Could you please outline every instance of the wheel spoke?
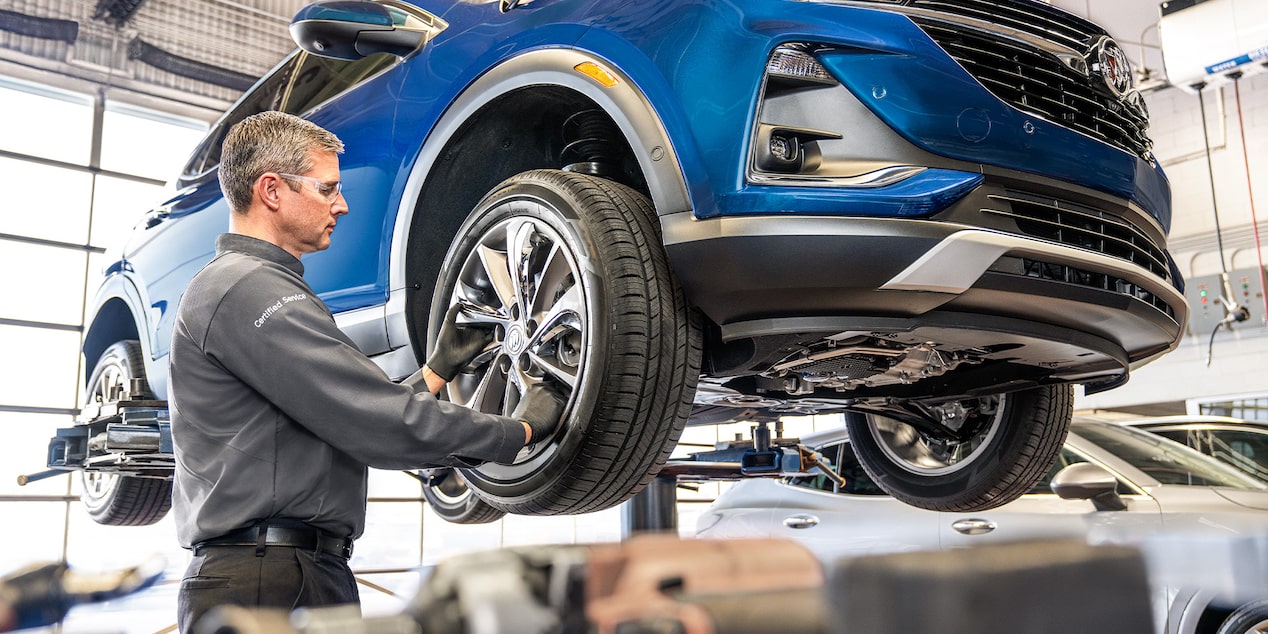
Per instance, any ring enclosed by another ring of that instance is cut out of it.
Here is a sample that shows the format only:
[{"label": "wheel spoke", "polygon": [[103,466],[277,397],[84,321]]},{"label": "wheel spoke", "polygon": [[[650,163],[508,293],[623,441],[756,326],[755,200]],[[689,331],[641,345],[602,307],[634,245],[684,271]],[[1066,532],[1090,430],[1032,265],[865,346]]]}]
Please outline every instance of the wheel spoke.
[{"label": "wheel spoke", "polygon": [[508,225],[506,233],[508,269],[512,284],[514,296],[520,305],[521,315],[527,315],[535,292],[533,281],[532,261],[535,250],[533,240],[537,230],[531,221],[522,220]]},{"label": "wheel spoke", "polygon": [[523,378],[520,372],[513,368],[508,373],[508,379],[502,396],[501,413],[506,416],[510,416],[521,398],[526,391],[526,387],[523,383]]},{"label": "wheel spoke", "polygon": [[106,366],[94,391],[94,396],[98,396],[100,401],[103,405],[118,400],[120,396],[119,391],[124,382],[119,367],[114,365]]},{"label": "wheel spoke", "polygon": [[527,353],[535,365],[548,373],[567,386],[571,389],[575,389],[577,380],[576,372],[576,368],[568,367],[561,363],[560,360],[554,357],[544,357],[539,355],[535,352],[531,350]]},{"label": "wheel spoke", "polygon": [[[490,328],[499,326],[505,330],[512,322],[509,316],[492,307],[470,301],[460,292],[455,302],[462,306],[458,316],[458,322],[480,328]],[[492,342],[468,364],[472,367],[477,367],[493,359],[489,354],[500,349],[500,343]]]},{"label": "wheel spoke", "polygon": [[477,247],[476,252],[483,270],[484,276],[489,282],[500,303],[507,311],[515,303],[517,283],[513,280],[511,276],[506,253],[481,244]]},{"label": "wheel spoke", "polygon": [[460,315],[463,319],[463,323],[469,323],[499,325],[505,325],[508,319],[508,315],[497,307],[488,305],[479,299],[482,294],[479,290],[460,282],[455,289],[454,296],[450,301],[450,305],[458,304],[462,307]]},{"label": "wheel spoke", "polygon": [[583,295],[580,287],[574,285],[553,301],[550,306],[546,308],[538,321],[540,325],[530,342],[530,346],[539,346],[545,343],[548,334],[559,335],[554,330],[570,317],[579,318],[583,313]]},{"label": "wheel spoke", "polygon": [[485,406],[488,402],[489,396],[495,391],[491,388],[496,372],[496,368],[490,365],[480,378],[471,397],[470,403],[473,408],[486,412]]},{"label": "wheel spoke", "polygon": [[[558,303],[558,299],[551,299],[551,306],[544,306],[544,299],[555,295],[559,295],[561,290],[571,291],[576,286],[573,268],[560,244],[553,243],[542,264],[537,293],[533,300],[531,314],[536,314],[548,312]],[[543,323],[547,321],[549,317],[541,319]]]},{"label": "wheel spoke", "polygon": [[[573,285],[551,302],[540,319],[540,325],[530,338],[527,351],[533,364],[557,379],[571,389],[575,389],[579,363],[566,363],[559,353],[559,346],[567,344],[565,340],[570,334],[578,334],[581,329],[579,317],[582,313],[582,294],[579,286]],[[564,259],[560,257],[551,259],[557,262]]]}]

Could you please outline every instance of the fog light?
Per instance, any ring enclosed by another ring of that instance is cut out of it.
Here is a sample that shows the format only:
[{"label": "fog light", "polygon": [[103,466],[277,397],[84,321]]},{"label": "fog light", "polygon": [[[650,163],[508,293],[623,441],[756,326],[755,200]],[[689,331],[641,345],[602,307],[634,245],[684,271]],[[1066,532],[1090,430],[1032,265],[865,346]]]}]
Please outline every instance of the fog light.
[{"label": "fog light", "polygon": [[799,145],[796,139],[780,136],[772,136],[770,142],[770,152],[773,158],[786,162],[791,163],[797,159],[799,154]]},{"label": "fog light", "polygon": [[817,169],[821,160],[821,151],[818,145],[819,140],[840,139],[841,135],[834,132],[763,123],[759,124],[753,147],[753,166],[760,171],[786,173],[797,173],[807,169],[812,170]]}]

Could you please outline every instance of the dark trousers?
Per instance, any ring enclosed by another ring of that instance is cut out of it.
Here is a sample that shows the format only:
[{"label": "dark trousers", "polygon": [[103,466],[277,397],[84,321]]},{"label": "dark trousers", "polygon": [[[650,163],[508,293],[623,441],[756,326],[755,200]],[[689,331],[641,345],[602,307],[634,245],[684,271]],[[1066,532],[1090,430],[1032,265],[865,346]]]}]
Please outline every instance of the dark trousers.
[{"label": "dark trousers", "polygon": [[286,546],[268,546],[259,557],[254,546],[215,546],[199,548],[186,571],[179,590],[177,622],[181,633],[192,632],[199,619],[208,611],[218,606],[230,605],[287,609],[342,604],[359,604],[359,595],[355,580],[346,560],[334,555]]}]

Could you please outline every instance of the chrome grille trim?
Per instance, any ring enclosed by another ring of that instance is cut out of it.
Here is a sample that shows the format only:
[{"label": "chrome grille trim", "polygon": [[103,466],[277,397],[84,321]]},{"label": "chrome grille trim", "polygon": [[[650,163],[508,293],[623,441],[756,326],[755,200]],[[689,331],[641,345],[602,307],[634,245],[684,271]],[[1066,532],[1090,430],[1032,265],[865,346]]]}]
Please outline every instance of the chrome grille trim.
[{"label": "chrome grille trim", "polygon": [[913,18],[915,22],[973,77],[995,96],[1021,111],[1073,130],[1143,158],[1150,156],[1152,144],[1147,135],[1147,116],[1138,96],[1124,100],[1101,93],[1087,75],[1045,52],[1006,38],[951,27],[937,20]]},{"label": "chrome grille trim", "polygon": [[1030,0],[816,0],[899,13],[907,16],[991,93],[1004,102],[1028,114],[1072,130],[1145,159],[1151,158],[1152,143],[1147,134],[1148,117],[1143,98],[1133,89],[1121,97],[1108,94],[1096,84],[1102,80],[1089,72],[1087,56],[1108,33],[1093,23],[1053,6]]},{"label": "chrome grille trim", "polygon": [[967,26],[983,26],[993,31],[1011,34],[1028,40],[1048,42],[1045,46],[1064,47],[1081,55],[1091,39],[1107,34],[1099,26],[1081,17],[1037,0],[802,0],[877,9],[910,15],[937,17]]},{"label": "chrome grille trim", "polygon": [[1037,32],[1033,29],[1015,28],[993,20],[993,16],[983,13],[981,18],[976,15],[958,15],[947,13],[938,9],[928,9],[912,6],[908,7],[895,8],[896,12],[946,23],[952,26],[969,29],[993,36],[1008,38],[1018,43],[1046,51],[1059,59],[1078,72],[1086,73],[1086,65],[1083,55],[1086,44],[1083,38],[1072,39],[1059,36],[1050,32],[1041,31]]},{"label": "chrome grille trim", "polygon": [[903,4],[908,8],[935,12],[953,18],[968,18],[1022,32],[1073,49],[1081,56],[1087,45],[1095,38],[1106,34],[1104,30],[1093,23],[1077,16],[1046,4],[1013,0],[909,0]]}]

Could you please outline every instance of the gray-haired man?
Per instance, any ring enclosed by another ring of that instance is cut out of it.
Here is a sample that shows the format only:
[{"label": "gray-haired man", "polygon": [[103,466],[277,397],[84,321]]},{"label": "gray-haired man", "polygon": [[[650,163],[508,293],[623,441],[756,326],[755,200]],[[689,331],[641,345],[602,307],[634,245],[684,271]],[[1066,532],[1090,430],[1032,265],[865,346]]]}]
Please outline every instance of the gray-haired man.
[{"label": "gray-haired man", "polygon": [[187,632],[208,609],[225,604],[287,608],[358,602],[358,591],[347,561],[365,523],[367,468],[406,469],[433,466],[473,466],[485,461],[510,462],[528,441],[547,437],[558,424],[563,405],[559,396],[545,390],[529,391],[512,417],[485,414],[438,400],[433,395],[492,340],[490,331],[457,326],[453,309],[447,314],[435,349],[422,370],[400,384],[392,381],[337,328],[331,313],[304,280],[300,256],[327,248],[339,218],[349,211],[341,192],[338,156],[344,146],[336,136],[310,122],[279,112],[264,112],[235,124],[224,141],[218,177],[231,209],[230,233],[218,237],[216,256],[192,281],[181,299],[170,354],[170,400],[176,463],[173,503],[180,543],[195,552],[178,594],[178,624]]}]

